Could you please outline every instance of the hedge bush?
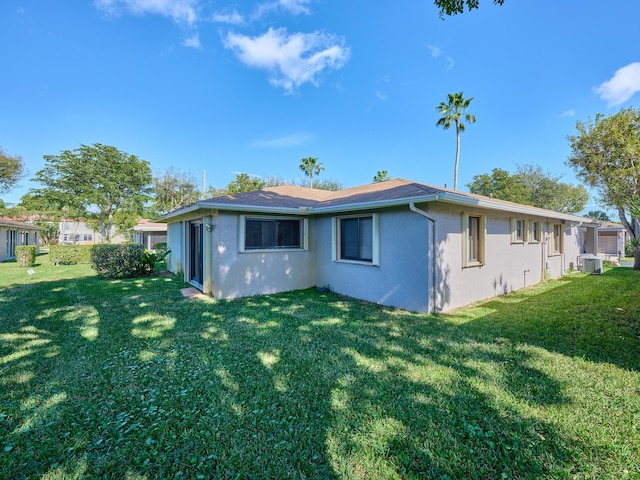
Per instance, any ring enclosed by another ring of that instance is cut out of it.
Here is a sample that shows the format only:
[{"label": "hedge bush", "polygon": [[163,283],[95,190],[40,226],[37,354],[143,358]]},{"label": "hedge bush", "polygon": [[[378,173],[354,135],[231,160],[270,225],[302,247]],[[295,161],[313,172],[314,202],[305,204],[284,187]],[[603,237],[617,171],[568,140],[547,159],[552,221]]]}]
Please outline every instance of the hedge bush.
[{"label": "hedge bush", "polygon": [[145,272],[144,254],[145,250],[143,245],[133,244],[103,244],[99,245],[95,245],[91,252],[91,265],[98,274],[107,278],[128,278],[137,276]]},{"label": "hedge bush", "polygon": [[59,265],[64,265],[85,264],[91,262],[91,253],[95,245],[50,245],[49,250],[49,257],[52,264]]},{"label": "hedge bush", "polygon": [[22,246],[17,246],[15,249],[16,261],[20,267],[30,267],[35,264],[36,254],[36,245],[24,245]]}]

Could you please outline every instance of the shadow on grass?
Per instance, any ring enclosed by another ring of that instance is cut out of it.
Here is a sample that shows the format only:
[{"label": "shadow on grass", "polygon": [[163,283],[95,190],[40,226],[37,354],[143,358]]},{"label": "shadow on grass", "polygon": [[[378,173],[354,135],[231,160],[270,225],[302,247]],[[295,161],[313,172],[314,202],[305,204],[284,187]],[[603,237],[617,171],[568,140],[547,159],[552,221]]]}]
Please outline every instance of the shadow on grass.
[{"label": "shadow on grass", "polygon": [[[184,300],[179,293],[182,281],[158,277],[107,282],[94,276],[11,287],[2,291],[0,308],[0,370],[3,388],[0,421],[0,447],[6,452],[0,463],[0,477],[76,476],[223,478],[480,478],[560,476],[593,470],[594,465],[578,465],[578,458],[611,455],[607,450],[563,430],[539,412],[570,405],[560,382],[540,368],[541,354],[529,344],[568,356],[586,356],[596,361],[627,365],[628,357],[592,350],[586,339],[562,341],[564,318],[579,310],[569,304],[564,315],[551,316],[556,299],[582,295],[579,279],[572,279],[536,297],[516,294],[483,304],[484,314],[467,317],[458,313],[437,318],[393,310],[313,290],[224,302]],[[531,311],[540,311],[540,317],[531,318]],[[606,276],[618,281],[615,271]]]}]

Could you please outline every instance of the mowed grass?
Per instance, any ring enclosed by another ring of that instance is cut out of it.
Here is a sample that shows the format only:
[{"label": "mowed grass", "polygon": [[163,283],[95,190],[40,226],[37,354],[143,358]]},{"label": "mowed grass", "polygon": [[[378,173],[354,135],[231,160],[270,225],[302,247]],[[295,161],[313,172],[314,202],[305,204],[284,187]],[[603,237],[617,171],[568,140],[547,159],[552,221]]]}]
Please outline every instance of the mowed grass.
[{"label": "mowed grass", "polygon": [[411,479],[640,478],[640,273],[627,268],[610,269],[602,276],[575,275],[438,316],[414,314],[311,290],[230,301],[186,300],[179,294],[184,282],[174,278],[154,277],[115,281],[99,279],[87,265],[54,267],[42,256],[32,276],[12,263],[0,264],[0,478],[282,478]]}]

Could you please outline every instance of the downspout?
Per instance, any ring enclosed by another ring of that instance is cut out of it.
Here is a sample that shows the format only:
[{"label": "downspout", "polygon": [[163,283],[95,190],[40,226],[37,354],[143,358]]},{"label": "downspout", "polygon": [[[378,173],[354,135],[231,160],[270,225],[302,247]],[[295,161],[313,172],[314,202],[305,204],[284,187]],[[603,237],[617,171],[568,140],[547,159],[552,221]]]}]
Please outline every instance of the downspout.
[{"label": "downspout", "polygon": [[[437,313],[437,302],[436,298],[437,288],[436,283],[437,279],[436,260],[436,219],[427,212],[416,207],[414,202],[410,202],[409,205],[410,210],[426,218],[432,225],[431,247],[432,253],[432,289],[431,296],[432,300],[429,313]],[[440,197],[439,196],[436,196],[436,200]]]}]

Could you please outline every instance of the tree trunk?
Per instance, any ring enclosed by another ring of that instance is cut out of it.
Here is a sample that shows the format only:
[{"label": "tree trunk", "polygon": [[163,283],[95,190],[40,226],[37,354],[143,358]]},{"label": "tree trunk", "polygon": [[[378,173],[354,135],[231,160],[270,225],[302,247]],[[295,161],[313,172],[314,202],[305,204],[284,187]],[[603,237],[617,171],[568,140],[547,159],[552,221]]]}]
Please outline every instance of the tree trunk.
[{"label": "tree trunk", "polygon": [[459,160],[460,142],[460,137],[459,124],[457,119],[456,121],[456,138],[457,136],[456,154],[454,172],[454,185],[453,189],[457,191],[458,169]]},{"label": "tree trunk", "polygon": [[640,248],[636,248],[633,250],[634,258],[634,264],[633,269],[636,270],[640,270]]}]

